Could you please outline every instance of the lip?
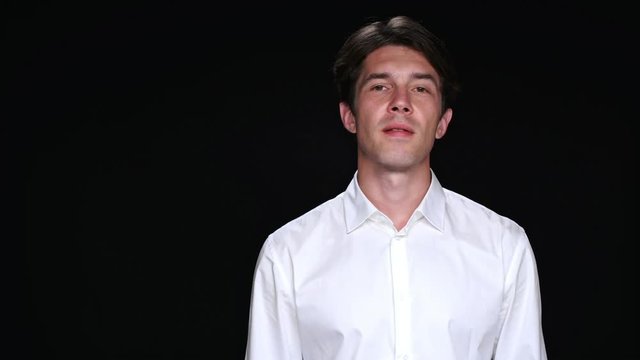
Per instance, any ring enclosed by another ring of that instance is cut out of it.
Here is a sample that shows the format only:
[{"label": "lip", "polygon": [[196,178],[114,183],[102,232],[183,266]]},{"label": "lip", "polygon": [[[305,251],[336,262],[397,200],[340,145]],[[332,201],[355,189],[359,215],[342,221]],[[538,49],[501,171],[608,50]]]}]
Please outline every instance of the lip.
[{"label": "lip", "polygon": [[382,130],[385,134],[395,136],[409,136],[414,134],[414,132],[411,127],[405,124],[397,123],[391,123],[383,128]]}]

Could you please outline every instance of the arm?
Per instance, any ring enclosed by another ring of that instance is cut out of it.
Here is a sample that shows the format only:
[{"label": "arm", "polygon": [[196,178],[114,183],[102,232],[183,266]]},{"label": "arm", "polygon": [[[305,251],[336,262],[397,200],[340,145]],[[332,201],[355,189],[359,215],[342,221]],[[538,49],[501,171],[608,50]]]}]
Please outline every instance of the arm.
[{"label": "arm", "polygon": [[521,230],[514,243],[505,242],[504,249],[506,270],[504,303],[502,311],[504,318],[500,334],[496,346],[494,360],[547,360],[541,322],[541,303],[538,274],[535,258],[525,231]]},{"label": "arm", "polygon": [[286,276],[282,268],[291,268],[280,263],[270,237],[264,244],[257,261],[252,291],[249,319],[248,335],[245,360],[297,360],[302,359],[297,323],[295,304],[293,294],[292,276]]}]

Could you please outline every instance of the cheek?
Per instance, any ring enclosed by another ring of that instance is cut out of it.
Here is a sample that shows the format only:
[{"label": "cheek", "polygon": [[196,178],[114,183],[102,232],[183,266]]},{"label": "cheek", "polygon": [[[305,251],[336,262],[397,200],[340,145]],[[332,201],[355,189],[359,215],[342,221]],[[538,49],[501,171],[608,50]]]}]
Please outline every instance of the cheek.
[{"label": "cheek", "polygon": [[387,111],[387,103],[383,101],[376,101],[372,99],[363,102],[359,108],[359,113],[360,117],[373,118],[378,118],[385,115]]},{"label": "cheek", "polygon": [[378,93],[368,93],[359,97],[359,104],[360,104],[359,108],[364,109],[371,109],[386,108],[389,101],[390,94]]}]

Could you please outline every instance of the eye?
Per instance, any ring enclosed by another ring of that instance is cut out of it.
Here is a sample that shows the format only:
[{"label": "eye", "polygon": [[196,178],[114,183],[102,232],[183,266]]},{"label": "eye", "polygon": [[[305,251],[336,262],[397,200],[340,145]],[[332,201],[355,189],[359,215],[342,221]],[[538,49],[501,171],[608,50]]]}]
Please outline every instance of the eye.
[{"label": "eye", "polygon": [[428,88],[424,87],[417,87],[415,90],[420,93],[428,93],[430,92]]},{"label": "eye", "polygon": [[388,87],[384,85],[378,84],[377,85],[373,85],[371,88],[372,91],[378,91],[376,92],[383,91],[384,91],[388,89]]}]

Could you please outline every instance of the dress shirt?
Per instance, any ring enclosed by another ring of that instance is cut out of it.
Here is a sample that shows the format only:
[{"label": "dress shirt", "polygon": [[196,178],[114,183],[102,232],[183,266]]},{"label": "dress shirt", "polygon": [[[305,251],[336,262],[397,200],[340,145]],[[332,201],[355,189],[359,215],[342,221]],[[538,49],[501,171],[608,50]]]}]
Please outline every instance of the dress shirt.
[{"label": "dress shirt", "polygon": [[525,231],[517,223],[461,195],[442,187],[432,170],[432,179],[428,191],[404,228],[397,230],[390,219],[378,210],[363,194],[357,182],[357,172],[344,192],[281,227],[267,237],[259,254],[254,274],[245,360],[357,360],[427,360],[544,360],[546,355],[541,323],[541,303],[535,258]]}]

